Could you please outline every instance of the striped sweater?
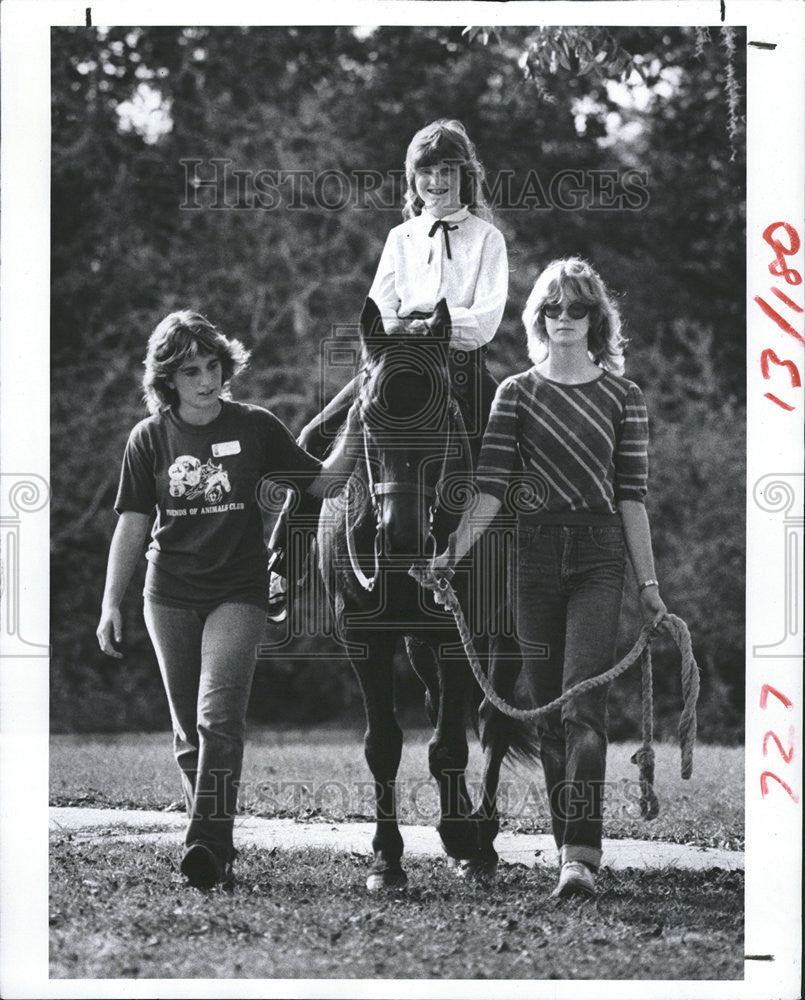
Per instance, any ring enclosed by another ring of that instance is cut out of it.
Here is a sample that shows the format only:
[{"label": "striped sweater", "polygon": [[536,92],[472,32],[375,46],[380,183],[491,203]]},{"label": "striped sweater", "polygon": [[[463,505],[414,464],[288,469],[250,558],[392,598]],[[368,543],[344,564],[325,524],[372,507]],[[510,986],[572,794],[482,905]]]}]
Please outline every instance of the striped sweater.
[{"label": "striped sweater", "polygon": [[507,493],[513,470],[523,468],[528,508],[554,514],[573,512],[615,513],[618,500],[643,500],[647,487],[648,420],[643,395],[635,383],[606,371],[590,382],[574,385],[552,382],[533,368],[502,381],[495,397],[481,452],[477,481],[482,492],[489,493],[505,503],[512,503]]}]

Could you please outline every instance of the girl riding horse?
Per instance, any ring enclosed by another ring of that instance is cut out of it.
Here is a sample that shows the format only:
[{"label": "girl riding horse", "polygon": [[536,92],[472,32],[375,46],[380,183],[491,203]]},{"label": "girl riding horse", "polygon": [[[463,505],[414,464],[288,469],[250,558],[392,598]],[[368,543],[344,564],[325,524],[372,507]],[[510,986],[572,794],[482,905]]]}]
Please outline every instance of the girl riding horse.
[{"label": "girl riding horse", "polygon": [[[490,213],[483,194],[484,171],[474,145],[460,122],[441,118],[415,133],[405,157],[406,190],[403,223],[390,231],[368,296],[379,309],[386,335],[406,326],[410,333],[426,332],[424,317],[430,316],[441,299],[446,299],[453,331],[448,343],[452,391],[461,408],[473,455],[476,460],[496,385],[485,363],[487,347],[495,335],[505,307],[508,283],[508,265],[504,237],[488,219]],[[314,455],[325,455],[355,398],[358,380],[354,379],[300,432],[299,443]],[[280,622],[285,616],[287,525],[290,506],[288,502],[277,520],[269,546],[272,550],[272,618]]]}]

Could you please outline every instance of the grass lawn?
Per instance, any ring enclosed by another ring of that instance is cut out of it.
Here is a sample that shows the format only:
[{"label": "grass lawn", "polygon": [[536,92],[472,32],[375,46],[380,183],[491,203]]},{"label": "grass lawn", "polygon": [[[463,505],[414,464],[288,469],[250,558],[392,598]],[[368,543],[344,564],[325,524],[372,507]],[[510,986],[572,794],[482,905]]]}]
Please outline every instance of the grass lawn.
[{"label": "grass lawn", "polygon": [[[660,800],[660,817],[648,823],[640,818],[637,767],[628,761],[637,744],[614,744],[609,748],[606,798],[605,837],[652,839],[732,849],[743,849],[744,748],[699,745],[694,752],[694,776],[685,782],[679,776],[679,747],[658,743],[655,788]],[[372,820],[374,811],[370,774],[363,757],[362,729],[316,729],[302,730],[255,729],[248,737],[241,790],[241,807],[250,814],[317,820]],[[56,735],[51,738],[51,803],[59,805],[89,805],[163,809],[175,802],[180,809],[181,789],[168,733],[102,735]],[[398,783],[401,822],[435,825],[439,814],[436,789],[427,769],[427,731],[406,732]],[[504,828],[533,833],[550,831],[541,769],[518,767],[503,769],[500,801]],[[471,739],[468,775],[474,798],[481,771],[481,759],[476,740]]]},{"label": "grass lawn", "polygon": [[363,888],[369,860],[318,850],[291,852],[243,851],[238,860],[238,882],[233,890],[200,891],[184,887],[177,866],[179,852],[128,843],[92,842],[77,836],[54,835],[51,847],[50,961],[52,978],[355,978],[655,980],[740,979],[743,975],[743,877],[741,872],[604,871],[600,877],[600,895],[594,902],[550,900],[555,877],[551,871],[504,865],[495,883],[486,887],[456,879],[441,859],[408,858],[409,890],[369,897]]},{"label": "grass lawn", "polygon": [[[52,834],[50,887],[51,975],[55,978],[217,978],[644,979],[740,979],[743,975],[743,872],[602,870],[599,897],[592,902],[550,900],[556,876],[551,869],[502,864],[495,881],[485,886],[456,878],[442,859],[407,856],[408,890],[369,897],[364,886],[370,859],[317,849],[287,851],[246,849],[238,856],[236,888],[203,892],[186,887],[178,870],[181,843],[169,847],[88,836],[80,832]],[[359,729],[269,730],[253,730],[248,741],[241,800],[246,812],[269,816],[288,816],[310,821],[372,819],[373,802]],[[654,839],[734,848],[743,846],[743,752],[741,748],[697,747],[692,781],[680,780],[678,746],[657,745],[657,787],[662,813],[651,823],[639,819],[636,768],[629,761],[634,745],[610,747],[605,836]],[[181,809],[179,782],[168,733],[102,736],[53,736],[51,743],[51,801],[55,804]],[[427,732],[407,733],[400,775],[400,813],[404,822],[436,824],[436,793],[427,769]],[[530,832],[548,832],[548,814],[539,769],[503,770],[503,826]],[[472,740],[469,771],[471,788],[480,776],[480,753]]]}]

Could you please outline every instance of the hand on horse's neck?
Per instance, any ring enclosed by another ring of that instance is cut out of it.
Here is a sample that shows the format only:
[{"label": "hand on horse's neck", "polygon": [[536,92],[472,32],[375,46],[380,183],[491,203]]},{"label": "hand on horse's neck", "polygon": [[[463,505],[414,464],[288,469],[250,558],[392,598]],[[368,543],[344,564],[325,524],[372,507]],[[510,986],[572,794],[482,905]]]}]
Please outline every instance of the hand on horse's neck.
[{"label": "hand on horse's neck", "polygon": [[586,342],[567,346],[551,344],[547,358],[537,366],[537,370],[545,377],[557,382],[568,384],[577,384],[590,381],[601,373],[601,369],[589,358]]}]

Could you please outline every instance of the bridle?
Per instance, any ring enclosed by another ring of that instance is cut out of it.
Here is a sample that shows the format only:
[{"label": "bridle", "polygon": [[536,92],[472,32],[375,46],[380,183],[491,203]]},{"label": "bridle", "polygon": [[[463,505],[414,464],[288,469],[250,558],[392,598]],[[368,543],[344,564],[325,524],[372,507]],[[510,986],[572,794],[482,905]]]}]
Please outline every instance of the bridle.
[{"label": "bridle", "polygon": [[352,570],[359,584],[368,592],[373,592],[380,574],[381,529],[383,512],[380,498],[393,495],[415,495],[428,501],[426,545],[432,548],[431,559],[437,555],[437,542],[433,532],[435,515],[442,505],[443,495],[443,486],[454,440],[458,436],[460,441],[464,423],[457,401],[450,395],[443,420],[448,424],[440,470],[433,487],[425,486],[416,481],[375,481],[369,454],[369,429],[366,424],[359,403],[357,412],[362,434],[364,463],[369,497],[375,517],[375,530],[373,548],[374,558],[373,575],[368,577],[360,566],[355,548],[349,501],[350,489],[346,488],[345,521],[347,549]]}]

